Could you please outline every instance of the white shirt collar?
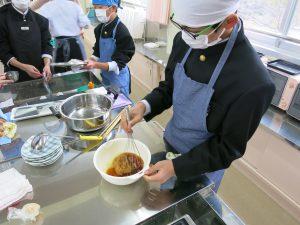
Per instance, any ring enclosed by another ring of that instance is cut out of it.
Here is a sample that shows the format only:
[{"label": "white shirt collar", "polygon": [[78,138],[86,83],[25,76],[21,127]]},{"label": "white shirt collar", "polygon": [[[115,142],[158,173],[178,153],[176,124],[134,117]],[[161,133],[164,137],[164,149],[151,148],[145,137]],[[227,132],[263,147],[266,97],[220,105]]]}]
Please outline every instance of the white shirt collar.
[{"label": "white shirt collar", "polygon": [[29,10],[28,8],[24,13],[18,9],[12,4],[13,8],[19,13],[24,16],[26,16]]}]

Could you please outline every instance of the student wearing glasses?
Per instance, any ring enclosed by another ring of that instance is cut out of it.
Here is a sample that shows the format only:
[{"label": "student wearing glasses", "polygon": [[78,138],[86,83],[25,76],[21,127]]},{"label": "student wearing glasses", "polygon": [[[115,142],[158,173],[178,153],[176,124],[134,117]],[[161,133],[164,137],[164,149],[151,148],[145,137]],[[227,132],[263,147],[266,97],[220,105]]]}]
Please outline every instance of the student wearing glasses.
[{"label": "student wearing glasses", "polygon": [[191,0],[187,1],[173,0],[174,12],[170,20],[181,30],[174,38],[172,51],[165,71],[166,79],[131,110],[131,120],[128,124],[125,117],[122,118],[122,127],[128,132],[132,132],[132,127],[144,118],[148,121],[173,105],[173,115],[166,128],[164,135],[167,154],[163,153],[154,165],[146,172],[145,179],[152,182],[159,182],[163,184],[170,184],[173,180],[190,181],[205,173],[216,185],[214,190],[217,191],[224,174],[224,169],[228,168],[233,161],[243,156],[248,142],[256,130],[263,115],[269,106],[275,91],[275,87],[270,78],[268,73],[257,54],[244,34],[243,24],[236,13],[238,9],[239,0]]}]

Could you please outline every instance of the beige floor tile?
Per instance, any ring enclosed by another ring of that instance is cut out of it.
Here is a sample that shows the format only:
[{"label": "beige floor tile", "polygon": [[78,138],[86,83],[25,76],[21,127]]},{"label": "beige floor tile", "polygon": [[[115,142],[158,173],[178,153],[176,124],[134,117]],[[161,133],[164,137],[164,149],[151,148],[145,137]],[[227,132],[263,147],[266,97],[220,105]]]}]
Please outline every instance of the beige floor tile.
[{"label": "beige floor tile", "polygon": [[243,175],[235,168],[231,166],[226,172],[218,194],[239,217],[248,225],[299,225],[300,223],[298,222],[267,195],[252,182],[248,178]]}]

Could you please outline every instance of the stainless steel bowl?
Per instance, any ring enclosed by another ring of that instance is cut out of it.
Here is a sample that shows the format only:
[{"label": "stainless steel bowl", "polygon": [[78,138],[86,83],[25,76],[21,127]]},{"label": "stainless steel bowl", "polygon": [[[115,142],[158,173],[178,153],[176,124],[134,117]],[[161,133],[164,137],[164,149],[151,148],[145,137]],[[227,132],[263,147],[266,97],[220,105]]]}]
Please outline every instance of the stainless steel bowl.
[{"label": "stainless steel bowl", "polygon": [[104,95],[88,94],[79,94],[69,98],[64,101],[60,107],[60,114],[65,120],[68,126],[72,129],[79,132],[89,132],[98,130],[106,126],[110,122],[111,110],[113,103],[112,99]]}]

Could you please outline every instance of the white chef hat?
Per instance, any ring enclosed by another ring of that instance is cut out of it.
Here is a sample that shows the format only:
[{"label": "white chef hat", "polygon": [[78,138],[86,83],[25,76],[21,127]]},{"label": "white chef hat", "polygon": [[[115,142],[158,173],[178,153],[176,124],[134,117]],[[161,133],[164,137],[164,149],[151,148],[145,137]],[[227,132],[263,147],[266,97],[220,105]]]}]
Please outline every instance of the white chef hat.
[{"label": "white chef hat", "polygon": [[192,28],[196,28],[204,26],[211,25],[218,23],[225,19],[229,15],[237,11],[239,4],[240,0],[173,0],[173,5],[174,21],[178,23]]}]

